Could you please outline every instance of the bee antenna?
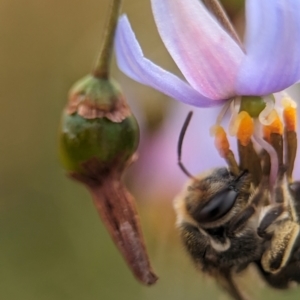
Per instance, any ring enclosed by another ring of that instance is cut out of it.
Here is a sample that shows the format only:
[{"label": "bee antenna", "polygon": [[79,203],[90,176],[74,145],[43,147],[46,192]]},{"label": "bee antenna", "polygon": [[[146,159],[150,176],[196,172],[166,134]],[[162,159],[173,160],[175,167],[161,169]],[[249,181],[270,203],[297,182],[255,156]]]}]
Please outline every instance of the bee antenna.
[{"label": "bee antenna", "polygon": [[185,174],[190,178],[197,180],[186,168],[183,164],[181,160],[182,150],[182,146],[184,138],[187,128],[188,127],[193,114],[193,111],[190,111],[187,116],[181,129],[181,131],[179,137],[177,148],[178,164],[180,168],[183,172]]}]

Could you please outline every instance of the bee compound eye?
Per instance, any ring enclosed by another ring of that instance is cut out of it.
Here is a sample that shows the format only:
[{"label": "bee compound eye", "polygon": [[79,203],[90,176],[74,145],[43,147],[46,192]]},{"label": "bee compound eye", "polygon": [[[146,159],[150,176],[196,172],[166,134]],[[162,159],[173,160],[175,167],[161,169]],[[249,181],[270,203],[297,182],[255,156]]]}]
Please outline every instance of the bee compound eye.
[{"label": "bee compound eye", "polygon": [[198,211],[196,211],[195,216],[194,214],[195,219],[201,223],[204,222],[212,222],[224,216],[233,206],[238,196],[238,191],[229,187],[229,188],[226,189],[221,191],[216,194]]}]

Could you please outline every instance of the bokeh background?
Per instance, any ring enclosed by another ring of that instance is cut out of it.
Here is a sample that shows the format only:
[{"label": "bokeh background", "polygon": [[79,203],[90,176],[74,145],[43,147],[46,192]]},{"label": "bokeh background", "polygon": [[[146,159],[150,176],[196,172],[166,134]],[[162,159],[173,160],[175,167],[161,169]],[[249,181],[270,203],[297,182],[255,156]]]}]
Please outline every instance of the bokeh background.
[{"label": "bokeh background", "polygon": [[[184,180],[184,176],[176,169],[179,175],[172,181],[172,177],[157,181],[160,171],[146,160],[153,155],[152,147],[160,154],[152,143],[159,132],[166,132],[168,151],[176,151],[176,141],[180,126],[166,131],[168,115],[178,108],[172,99],[128,79],[113,65],[113,75],[119,81],[141,124],[142,138],[139,163],[130,170],[126,179],[136,199],[151,260],[160,280],[151,288],[142,286],[135,281],[110,239],[101,222],[86,190],[68,179],[58,163],[57,136],[61,112],[66,102],[68,90],[74,82],[89,72],[100,46],[109,0],[90,0],[86,1],[72,0],[0,0],[0,142],[0,300],[91,300],[106,299],[141,300],[168,299],[172,300],[229,299],[209,278],[196,272],[181,245],[174,226],[175,218],[172,206],[172,197],[179,191],[178,180]],[[124,0],[123,10],[128,14],[147,57],[173,72],[180,74],[162,44],[156,31],[151,12],[149,0]],[[241,280],[246,292],[259,299],[270,297],[274,299],[299,299],[300,289],[282,293],[267,289],[254,272]],[[243,2],[238,0],[228,0],[223,2],[239,30],[243,32]],[[201,170],[199,161],[194,168]],[[165,155],[167,150],[161,149],[161,154]],[[185,112],[189,108],[181,107]]]}]

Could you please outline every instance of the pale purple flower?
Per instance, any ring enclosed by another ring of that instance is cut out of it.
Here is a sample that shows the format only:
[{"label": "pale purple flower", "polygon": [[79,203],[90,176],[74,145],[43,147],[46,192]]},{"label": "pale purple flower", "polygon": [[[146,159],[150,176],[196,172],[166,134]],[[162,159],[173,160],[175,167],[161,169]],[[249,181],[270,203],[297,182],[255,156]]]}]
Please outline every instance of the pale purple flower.
[{"label": "pale purple flower", "polygon": [[246,16],[245,53],[207,10],[199,0],[151,0],[154,17],[160,35],[168,51],[188,82],[184,81],[145,58],[133,32],[126,16],[120,18],[116,36],[116,50],[118,65],[123,72],[133,79],[141,83],[152,87],[173,98],[185,103],[201,107],[207,107],[220,104],[220,100],[225,100],[238,95],[266,95],[283,90],[300,80],[300,0],[274,0],[270,1],[254,0],[246,0]]},{"label": "pale purple flower", "polygon": [[[177,163],[177,143],[179,134],[184,120],[190,108],[182,103],[176,103],[170,110],[161,129],[154,135],[148,138],[144,132],[142,147],[139,150],[139,160],[134,164],[135,171],[133,174],[135,185],[142,190],[143,194],[149,199],[160,201],[163,199],[173,199],[187,179],[186,175],[180,172]],[[217,151],[213,146],[213,139],[209,133],[209,128],[220,110],[218,107],[204,109],[194,109],[194,115],[186,134],[183,145],[183,152],[182,159],[185,165],[190,172],[195,175],[205,170],[222,166],[224,166],[224,160],[219,156]],[[300,179],[300,161],[300,147],[298,147],[295,165],[294,176],[296,180]],[[237,151],[235,138],[229,137],[231,148],[236,154]],[[298,121],[300,118],[300,110],[298,110]],[[202,123],[201,120],[207,120]],[[224,123],[228,123],[227,119]]]},{"label": "pale purple flower", "polygon": [[[300,0],[246,0],[246,29],[243,50],[238,44],[209,12],[200,0],[151,0],[154,17],[160,35],[168,51],[184,76],[186,81],[161,68],[149,60],[145,58],[128,20],[125,15],[120,18],[115,40],[117,61],[119,68],[132,79],[149,86],[181,102],[203,108],[218,106],[238,96],[262,96],[266,104],[270,94],[281,92],[300,80]],[[202,160],[201,169],[205,167],[212,167],[216,164],[220,164],[210,147],[207,143],[212,143],[203,136],[209,132],[208,128],[216,122],[217,114],[215,107],[215,112],[206,110],[201,112],[201,134],[198,128],[202,148],[209,147],[206,155],[200,151],[199,156]],[[278,161],[274,149],[259,136],[255,136],[254,140],[269,152],[272,164],[270,178],[274,181],[278,167]],[[164,156],[164,148],[160,142],[160,154],[167,159],[152,158],[153,168],[156,160],[165,162],[171,159],[175,166],[176,144],[172,144],[173,156],[169,155]],[[272,110],[277,109],[279,101],[272,104],[260,114],[266,116]],[[160,140],[166,139],[171,140],[169,131],[167,136],[162,133]],[[173,121],[181,122],[184,120],[175,115]],[[179,131],[178,127],[170,129],[177,135]],[[188,158],[192,159],[196,156],[187,154]],[[162,173],[169,168],[162,167]],[[258,119],[264,125],[263,118]],[[172,135],[172,141],[178,140]]]}]

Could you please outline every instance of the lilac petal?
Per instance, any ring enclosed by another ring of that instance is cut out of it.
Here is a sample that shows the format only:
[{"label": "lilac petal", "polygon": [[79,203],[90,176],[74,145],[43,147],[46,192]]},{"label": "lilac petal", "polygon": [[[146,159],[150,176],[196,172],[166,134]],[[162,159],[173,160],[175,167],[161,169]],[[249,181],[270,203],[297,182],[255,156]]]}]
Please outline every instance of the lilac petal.
[{"label": "lilac petal", "polygon": [[188,104],[201,107],[210,107],[222,104],[224,101],[215,101],[205,97],[195,90],[185,82],[176,76],[156,65],[144,57],[143,53],[136,39],[127,17],[125,15],[120,18],[116,34],[115,46],[117,61],[119,68],[127,75],[133,79],[143,84],[150,86],[171,97]]},{"label": "lilac petal", "polygon": [[181,71],[191,85],[202,94],[212,99],[225,99],[235,95],[235,85],[238,68],[244,54],[237,44],[221,26],[210,14],[199,0],[152,0],[152,8],[158,30],[165,45]]},{"label": "lilac petal", "polygon": [[300,79],[300,57],[299,53],[300,45],[300,0],[273,0],[269,1],[261,0],[248,0],[246,4],[247,27],[246,36],[246,50],[247,54],[240,67],[236,88],[237,94],[244,95],[264,95],[282,90],[292,85]]}]

